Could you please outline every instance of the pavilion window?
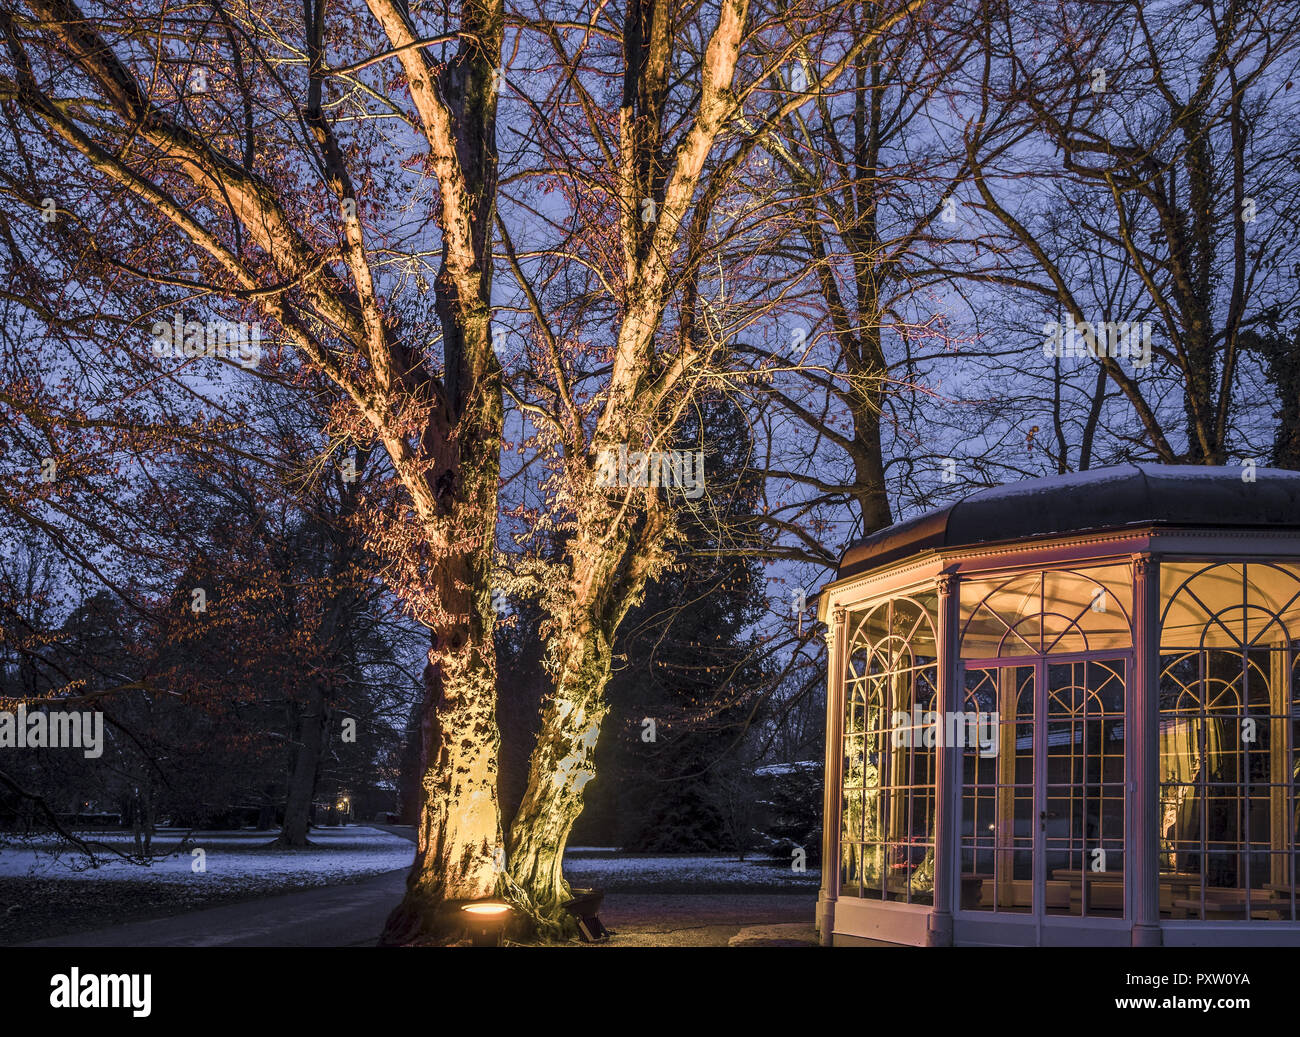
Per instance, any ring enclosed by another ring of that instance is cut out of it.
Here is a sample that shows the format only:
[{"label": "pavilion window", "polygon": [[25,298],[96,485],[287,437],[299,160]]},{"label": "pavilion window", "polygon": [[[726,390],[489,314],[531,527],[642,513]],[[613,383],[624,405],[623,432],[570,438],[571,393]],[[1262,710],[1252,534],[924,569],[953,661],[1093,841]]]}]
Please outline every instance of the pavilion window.
[{"label": "pavilion window", "polygon": [[1162,622],[1160,648],[1160,866],[1162,882],[1182,895],[1162,897],[1161,912],[1164,917],[1202,919],[1296,919],[1294,888],[1297,844],[1297,745],[1300,738],[1300,706],[1294,688],[1300,630],[1300,568],[1263,562],[1239,563],[1165,562],[1162,568]]},{"label": "pavilion window", "polygon": [[850,616],[848,660],[845,686],[844,749],[840,895],[921,904],[933,903],[935,787],[935,743],[926,730],[938,703],[935,621],[937,594],[929,593],[891,599]]}]

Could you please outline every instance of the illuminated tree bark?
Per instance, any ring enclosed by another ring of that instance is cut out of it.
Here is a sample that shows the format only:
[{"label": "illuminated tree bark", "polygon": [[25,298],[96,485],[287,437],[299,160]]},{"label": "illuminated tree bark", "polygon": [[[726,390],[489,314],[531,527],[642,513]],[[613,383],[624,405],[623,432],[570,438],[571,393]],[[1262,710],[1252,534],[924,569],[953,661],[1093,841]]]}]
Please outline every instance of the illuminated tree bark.
[{"label": "illuminated tree bark", "polygon": [[[655,339],[670,301],[672,268],[666,260],[679,245],[706,162],[734,105],[730,91],[748,14],[747,0],[729,0],[722,4],[699,66],[701,92],[695,119],[683,135],[671,171],[667,168],[665,110],[669,89],[675,14],[658,0],[636,0],[628,5],[623,37],[623,99],[619,114],[617,147],[603,152],[614,162],[624,287],[614,361],[605,383],[605,399],[592,431],[572,420],[585,406],[568,392],[572,383],[558,349],[552,349],[555,381],[566,389],[556,421],[572,461],[564,503],[574,509],[577,529],[568,549],[563,591],[549,594],[553,625],[547,652],[555,690],[544,707],[542,728],[530,764],[528,784],[510,833],[511,874],[545,931],[562,930],[566,924],[559,906],[570,893],[562,874],[562,857],[569,833],[582,808],[582,789],[594,777],[593,752],[608,705],[604,696],[610,673],[610,648],[619,624],[663,559],[671,527],[654,490],[598,490],[595,469],[600,450],[653,439],[657,429],[670,428],[686,397],[673,398],[696,350],[687,336],[665,375]],[[544,312],[534,303],[533,315],[548,342],[559,343]],[[525,280],[516,262],[516,278]]]},{"label": "illuminated tree bark", "polygon": [[425,695],[420,714],[422,798],[415,863],[409,877],[406,896],[387,922],[382,942],[404,942],[426,932],[436,935],[454,934],[457,924],[448,912],[460,902],[489,896],[496,890],[500,868],[501,831],[497,795],[499,736],[496,721],[496,693],[490,658],[481,651],[482,624],[474,624],[478,629],[448,633],[464,642],[460,648],[430,652],[438,661],[429,663],[424,670]]},{"label": "illuminated tree bark", "polygon": [[[562,633],[552,641],[550,657],[556,685],[544,708],[541,728],[531,761],[525,794],[510,831],[510,876],[527,896],[527,904],[544,933],[555,936],[573,929],[560,907],[572,894],[562,872],[562,858],[569,834],[583,807],[583,788],[595,778],[594,753],[602,722],[610,707],[604,694],[611,675],[611,648],[615,634],[628,609],[640,596],[659,556],[654,546],[664,533],[664,515],[653,511],[636,531],[614,539],[623,549],[622,565],[611,566],[613,545],[598,546],[581,537],[574,551],[575,570],[568,612],[560,617]],[[603,568],[581,566],[576,560],[593,557],[606,562]]]},{"label": "illuminated tree bark", "polygon": [[560,905],[573,894],[562,873],[562,857],[570,831],[582,810],[584,786],[595,777],[593,756],[602,721],[609,707],[602,693],[609,677],[609,643],[602,635],[593,633],[575,648],[578,656],[571,672],[546,705],[539,740],[532,757],[529,784],[512,828],[510,860],[511,877],[526,890],[545,927],[554,934],[565,931]]}]

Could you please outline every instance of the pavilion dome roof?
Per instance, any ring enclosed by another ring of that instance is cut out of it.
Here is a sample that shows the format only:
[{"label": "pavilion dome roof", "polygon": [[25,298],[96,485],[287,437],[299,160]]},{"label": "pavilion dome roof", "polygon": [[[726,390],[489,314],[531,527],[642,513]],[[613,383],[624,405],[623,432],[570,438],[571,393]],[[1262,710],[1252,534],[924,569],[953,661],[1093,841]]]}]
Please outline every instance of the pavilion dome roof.
[{"label": "pavilion dome roof", "polygon": [[1128,464],[1017,482],[975,491],[959,501],[883,529],[851,544],[841,558],[838,575],[841,579],[925,551],[1077,533],[1154,526],[1210,528],[1300,528],[1300,472],[1258,467],[1253,482],[1244,481],[1242,467],[1223,467]]}]

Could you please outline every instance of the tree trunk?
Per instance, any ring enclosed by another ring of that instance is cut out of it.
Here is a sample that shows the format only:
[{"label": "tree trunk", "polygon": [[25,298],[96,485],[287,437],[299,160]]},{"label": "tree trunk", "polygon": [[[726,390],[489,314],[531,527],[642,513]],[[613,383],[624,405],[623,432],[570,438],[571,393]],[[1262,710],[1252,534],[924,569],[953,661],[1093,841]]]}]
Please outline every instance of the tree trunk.
[{"label": "tree trunk", "polygon": [[[460,931],[459,905],[491,895],[505,884],[497,779],[499,748],[492,593],[503,415],[500,363],[494,353],[491,323],[494,217],[497,193],[496,106],[504,20],[502,0],[470,0],[460,5],[460,43],[455,57],[439,71],[424,50],[410,46],[418,36],[406,3],[367,0],[394,45],[402,47],[408,85],[421,116],[439,185],[438,220],[443,233],[440,269],[435,284],[435,307],[442,327],[443,393],[421,390],[421,398],[445,400],[445,411],[432,411],[422,437],[423,455],[433,462],[424,476],[435,513],[427,577],[436,583],[435,606],[425,621],[432,633],[420,713],[421,805],[416,856],[404,899],[389,917],[381,943],[405,943],[424,936],[442,939]],[[418,364],[406,365],[413,380],[430,379],[430,363],[420,356]]]},{"label": "tree trunk", "polygon": [[1250,334],[1251,345],[1263,356],[1271,380],[1277,391],[1278,399],[1276,434],[1270,457],[1271,467],[1300,471],[1300,327],[1287,334],[1279,329],[1267,334]]},{"label": "tree trunk", "polygon": [[856,484],[853,492],[859,506],[862,536],[866,536],[893,523],[886,484],[880,423],[880,393],[873,392],[869,401],[859,405],[857,400],[850,406],[854,422],[852,446],[852,458],[855,470]]},{"label": "tree trunk", "polygon": [[289,769],[284,821],[279,836],[272,845],[288,848],[302,848],[307,846],[311,811],[325,736],[326,710],[323,693],[319,683],[313,682],[309,701],[299,715],[297,744]]},{"label": "tree trunk", "polygon": [[574,664],[562,676],[544,712],[541,731],[531,759],[528,784],[510,832],[510,876],[528,895],[545,935],[558,936],[577,930],[559,906],[573,895],[562,873],[562,858],[569,834],[583,807],[583,787],[595,777],[594,751],[603,718],[609,709],[603,693],[610,678],[609,640],[597,632],[585,641]]},{"label": "tree trunk", "polygon": [[279,798],[275,796],[275,785],[269,785],[264,789],[262,802],[260,806],[257,827],[259,831],[269,831],[274,825],[276,814],[276,806]]},{"label": "tree trunk", "polygon": [[144,853],[152,854],[152,838],[156,830],[156,819],[155,800],[153,793],[152,781],[148,781],[145,786],[144,800],[143,833]]},{"label": "tree trunk", "polygon": [[155,815],[151,781],[148,775],[144,775],[136,788],[132,804],[132,825],[134,841],[137,854],[147,856],[152,851],[152,837],[155,831],[154,819]]},{"label": "tree trunk", "polygon": [[576,934],[576,921],[559,907],[572,893],[562,874],[563,853],[571,830],[582,810],[584,786],[595,777],[594,752],[603,720],[609,708],[605,695],[611,675],[611,647],[621,622],[663,559],[663,547],[669,532],[668,515],[654,505],[638,529],[609,533],[619,520],[607,510],[597,507],[580,513],[581,529],[572,544],[572,573],[567,604],[557,619],[558,632],[547,646],[556,685],[545,707],[537,742],[531,757],[527,787],[510,829],[509,879],[518,886],[511,891],[532,913],[534,923],[543,936],[558,937]]},{"label": "tree trunk", "polygon": [[460,925],[456,910],[463,902],[488,897],[499,890],[504,862],[497,791],[499,735],[496,719],[495,671],[490,629],[457,638],[463,647],[439,653],[437,636],[424,672],[425,693],[420,713],[422,800],[416,856],[404,899],[389,918],[380,944],[406,944],[424,935],[439,939],[458,934]]}]

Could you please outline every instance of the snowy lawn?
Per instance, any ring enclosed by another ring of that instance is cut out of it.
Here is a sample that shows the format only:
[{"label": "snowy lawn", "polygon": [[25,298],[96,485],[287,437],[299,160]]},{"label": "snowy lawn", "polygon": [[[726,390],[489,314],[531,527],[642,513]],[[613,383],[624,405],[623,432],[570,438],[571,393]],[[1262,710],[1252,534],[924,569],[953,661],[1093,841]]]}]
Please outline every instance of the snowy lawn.
[{"label": "snowy lawn", "polygon": [[146,866],[112,856],[105,847],[132,853],[133,841],[130,832],[78,832],[100,854],[95,867],[84,856],[50,839],[10,840],[0,845],[0,878],[69,879],[115,882],[189,883],[252,892],[331,884],[410,867],[414,854],[414,844],[399,836],[364,826],[312,829],[309,839],[313,846],[300,850],[266,849],[277,833],[264,831],[208,831],[191,833],[183,846],[184,829],[160,829],[153,842],[154,857]]},{"label": "snowy lawn", "polygon": [[[130,832],[79,832],[100,854],[96,864],[50,839],[12,840],[0,845],[0,878],[95,880],[109,882],[184,883],[254,892],[331,884],[410,867],[415,850],[411,842],[397,835],[364,826],[312,829],[311,847],[301,850],[267,849],[274,832],[239,830],[188,833],[180,829],[161,829],[155,838],[151,863],[143,865],[111,856],[109,847],[129,852],[134,848]],[[612,847],[571,847],[565,855],[565,874],[573,885],[627,891],[719,892],[729,890],[799,893],[816,888],[820,879],[815,866],[800,873],[787,862],[754,856],[742,862],[733,855],[627,855]]]},{"label": "snowy lawn", "polygon": [[[277,833],[264,831],[207,831],[190,833],[188,843],[180,845],[187,832],[177,829],[160,830],[152,850],[159,855],[146,866],[102,856],[98,867],[89,867],[86,858],[48,840],[18,840],[11,837],[0,843],[0,945],[186,913],[200,909],[305,889],[363,881],[375,875],[409,868],[414,858],[414,843],[398,835],[364,826],[312,829],[312,847],[298,851],[265,849]],[[129,833],[98,830],[77,833],[98,846],[113,845],[129,851],[134,845]],[[195,871],[194,848],[203,849],[203,871]]]},{"label": "snowy lawn", "polygon": [[821,876],[815,864],[803,871],[794,871],[790,862],[761,857],[738,861],[735,855],[685,855],[679,856],[622,854],[610,848],[573,847],[565,854],[564,875],[574,887],[597,887],[608,891],[712,894],[725,892],[806,893],[817,889]]}]

